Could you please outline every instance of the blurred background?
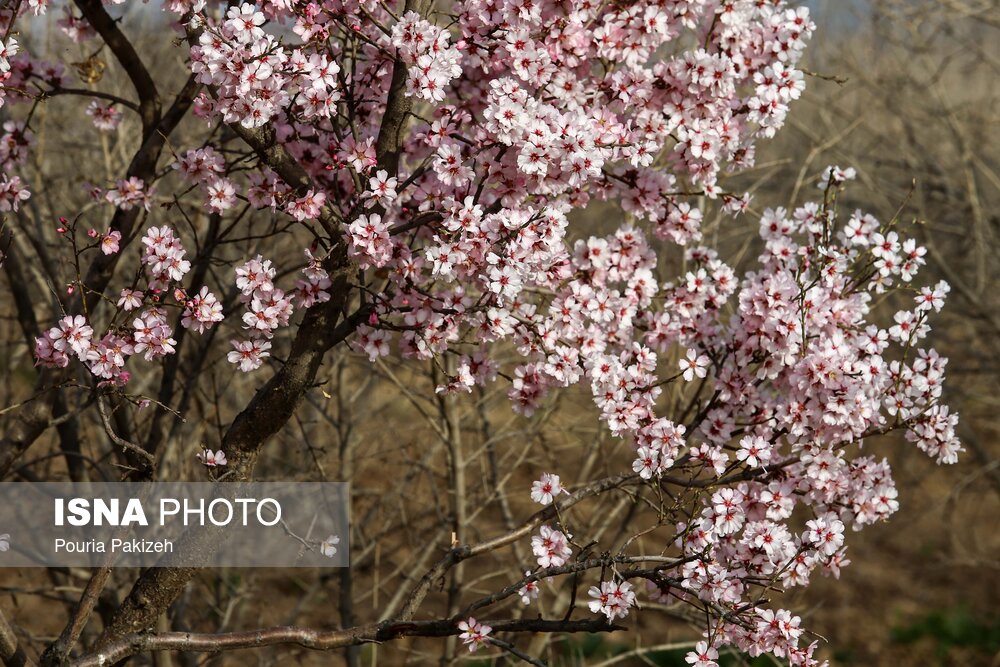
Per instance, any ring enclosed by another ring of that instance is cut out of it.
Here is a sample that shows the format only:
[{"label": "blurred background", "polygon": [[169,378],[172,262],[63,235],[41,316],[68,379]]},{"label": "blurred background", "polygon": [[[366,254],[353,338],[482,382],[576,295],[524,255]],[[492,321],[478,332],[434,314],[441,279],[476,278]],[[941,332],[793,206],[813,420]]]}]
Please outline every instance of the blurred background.
[{"label": "blurred background", "polygon": [[[836,665],[1000,665],[1000,372],[1000,31],[1000,7],[995,0],[816,0],[810,3],[818,29],[806,56],[807,90],[775,139],[758,144],[757,166],[728,185],[753,192],[752,213],[736,221],[706,218],[706,241],[739,270],[753,266],[758,215],[766,207],[798,205],[815,197],[818,177],[827,164],[855,167],[859,176],[842,201],[885,220],[898,213],[930,251],[919,284],[948,280],[952,293],[932,332],[931,343],[950,360],[944,398],[961,416],[960,433],[966,450],[957,466],[939,467],[905,441],[882,441],[877,452],[891,460],[902,506],[892,520],[848,537],[850,563],[837,582],[820,578],[782,601],[827,641],[819,653]],[[322,384],[263,455],[260,479],[351,479],[353,486],[352,569],[340,571],[287,573],[266,570],[207,572],[195,580],[159,629],[229,630],[291,623],[332,627],[377,620],[397,609],[405,590],[449,544],[457,500],[443,491],[454,484],[455,461],[462,463],[466,540],[479,539],[516,524],[533,511],[527,489],[543,470],[563,473],[566,482],[619,473],[630,449],[601,430],[590,397],[565,391],[528,420],[511,414],[502,388],[456,400],[434,397],[439,369],[389,361],[373,366],[342,349],[330,355]],[[80,114],[80,100],[57,99],[40,108],[35,123],[39,146],[26,170],[34,183],[46,183],[16,222],[29,232],[23,254],[34,258],[15,279],[31,280],[44,307],[47,265],[58,265],[54,232],[40,221],[89,207],[77,167],[66,168],[65,154],[94,156],[82,176],[97,181],[121,172],[139,128],[125,123],[116,135],[98,134]],[[218,350],[206,357],[195,347],[180,361],[179,382],[200,379],[185,400],[185,423],[165,418],[170,447],[164,450],[163,477],[194,480],[201,473],[194,456],[200,445],[212,443],[253,393],[262,376],[235,377]],[[684,665],[683,656],[698,632],[681,618],[639,613],[629,635],[536,639],[531,651],[562,665]],[[152,656],[155,665],[428,664],[469,658],[454,642],[406,640],[329,655],[288,647],[201,657]],[[0,571],[0,604],[31,642],[51,641],[90,574],[84,571]],[[59,479],[71,474],[59,453],[67,438],[96,463],[75,472],[99,480],[98,467],[114,470],[114,462],[95,454],[107,449],[106,436],[88,414],[36,444],[12,479]],[[428,608],[454,609],[459,594],[495,590],[517,574],[510,563],[531,564],[527,540],[463,571],[431,595]],[[0,405],[12,405],[31,393],[34,380],[29,351],[17,328],[12,304],[0,298],[0,366],[9,381],[0,386]],[[636,505],[625,496],[611,507],[581,507],[574,521],[587,536],[613,542],[628,530]],[[151,40],[139,50],[163,48],[157,80],[181,82],[185,50],[167,40]],[[92,53],[94,43],[78,46],[57,35],[37,34],[50,57],[70,67]],[[594,204],[575,221],[583,232],[605,228],[620,219],[612,208]],[[127,593],[136,572],[118,569],[98,608],[99,616]],[[131,35],[157,29],[150,13],[130,9],[127,24]],[[299,257],[301,241],[286,235],[268,244],[267,253]],[[218,255],[235,259],[257,251],[253,239],[226,245]],[[222,261],[207,268],[210,284],[231,285],[231,267]],[[128,92],[127,84],[111,64],[100,87]],[[542,608],[565,608],[570,592],[551,590]],[[276,222],[265,212],[249,217],[247,225],[273,230]],[[204,214],[192,209],[188,222],[192,232],[205,228]],[[141,416],[116,424],[122,432],[146,427]],[[157,376],[138,377],[139,390],[155,391]],[[155,209],[149,223],[162,224],[171,214]],[[204,125],[192,118],[185,132],[204,134]],[[744,664],[736,657],[724,656],[724,665]],[[70,408],[85,398],[70,394]]]}]

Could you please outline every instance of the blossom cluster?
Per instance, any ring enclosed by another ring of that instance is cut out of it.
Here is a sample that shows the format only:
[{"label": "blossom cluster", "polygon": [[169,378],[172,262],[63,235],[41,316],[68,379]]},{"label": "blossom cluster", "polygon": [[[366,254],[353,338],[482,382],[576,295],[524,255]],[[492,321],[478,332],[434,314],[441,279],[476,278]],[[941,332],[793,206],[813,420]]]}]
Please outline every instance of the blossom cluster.
[{"label": "blossom cluster", "polygon": [[405,13],[392,29],[391,42],[404,62],[409,65],[406,94],[419,96],[431,102],[440,102],[445,99],[447,88],[451,81],[462,74],[461,53],[454,47],[450,46],[450,35],[447,30],[438,27],[423,18],[413,10]]},{"label": "blossom cluster", "polygon": [[[617,466],[643,484],[702,488],[667,545],[679,560],[646,577],[649,597],[698,604],[709,616],[708,639],[687,656],[690,664],[711,667],[723,646],[785,658],[793,665],[816,664],[795,615],[758,605],[761,582],[784,588],[806,585],[816,571],[835,576],[847,562],[843,535],[888,517],[899,508],[889,465],[860,446],[894,429],[941,464],[958,460],[957,416],[940,402],[947,360],[923,345],[949,286],[914,286],[926,253],[899,225],[859,211],[841,215],[837,198],[855,171],[830,166],[819,180],[822,201],[760,214],[757,265],[741,274],[702,242],[702,222],[711,211],[734,217],[750,211],[750,195],[724,189],[727,174],[754,165],[756,142],[777,132],[805,85],[798,62],[815,27],[806,8],[748,0],[619,3],[459,0],[437,14],[394,13],[383,3],[241,3],[222,10],[194,0],[170,0],[163,9],[183,18],[191,71],[203,88],[192,109],[209,127],[258,128],[267,145],[242,156],[214,128],[193,148],[177,150],[169,176],[123,178],[91,189],[94,198],[127,213],[157,215],[152,205],[163,178],[183,179],[216,219],[258,208],[309,240],[301,275],[288,293],[276,285],[282,266],[250,249],[234,272],[240,310],[224,320],[224,306],[205,285],[195,283],[176,220],[148,227],[141,239],[140,271],[100,326],[81,312],[66,313],[35,342],[37,363],[58,368],[80,361],[100,382],[125,385],[131,356],[153,363],[176,351],[178,325],[200,335],[218,325],[238,331],[225,358],[245,373],[260,369],[296,313],[331,301],[336,248],[351,274],[336,303],[361,315],[348,345],[373,361],[391,354],[418,360],[449,358],[439,394],[467,392],[501,382],[514,411],[529,417],[557,390],[578,386],[592,395],[596,413],[609,432],[633,447]],[[0,46],[0,96],[24,102],[19,90],[57,91],[67,77],[61,67],[30,59],[9,36]],[[11,120],[0,138],[0,212],[15,211],[31,195],[15,171],[34,141],[29,128]],[[558,514],[531,538],[533,568],[560,569],[575,555],[570,528]],[[615,573],[590,589],[590,610],[615,621],[638,604],[634,585]],[[601,199],[619,204],[621,224],[590,235],[575,224],[575,212]],[[131,240],[110,228],[80,250],[74,224],[57,230],[78,251],[115,258]],[[530,499],[551,509],[567,497],[560,474],[546,473],[531,487]],[[116,132],[123,114],[101,98],[86,108],[98,130]],[[90,39],[93,28],[68,8],[58,24],[73,41]],[[471,651],[487,643],[491,628],[470,617],[459,625]],[[540,595],[536,580],[518,589],[526,604]],[[203,464],[225,465],[223,452],[203,451]],[[888,321],[875,306],[877,297],[898,308]],[[24,5],[43,13],[44,1]]]},{"label": "blossom cluster", "polygon": [[540,529],[539,534],[532,538],[532,548],[539,564],[542,568],[563,566],[572,553],[569,543],[571,536],[544,524]]},{"label": "blossom cluster", "polygon": [[238,365],[244,372],[258,368],[270,354],[271,345],[269,341],[275,330],[288,325],[293,309],[291,298],[274,285],[275,270],[270,262],[259,255],[236,268],[236,285],[240,292],[240,300],[248,307],[242,318],[248,334],[248,339],[230,341],[234,349],[227,355],[230,362]]},{"label": "blossom cluster", "polygon": [[459,636],[468,647],[470,652],[474,652],[489,642],[488,635],[492,632],[492,627],[478,621],[471,617],[466,620],[460,621],[457,625],[462,632]]},{"label": "blossom cluster", "polygon": [[338,84],[339,65],[321,53],[308,54],[300,49],[287,50],[277,39],[262,28],[267,18],[250,3],[229,8],[225,20],[217,24],[206,22],[198,43],[191,51],[191,69],[201,83],[212,86],[219,94],[213,103],[201,98],[228,122],[238,122],[247,127],[260,127],[279,115],[292,103],[299,105],[306,118],[329,118],[335,114],[340,95]]},{"label": "blossom cluster", "polygon": [[[130,374],[125,368],[129,357],[141,354],[145,361],[154,361],[176,352],[177,341],[173,337],[176,324],[171,324],[169,305],[179,310],[180,326],[198,333],[204,333],[223,319],[222,306],[205,285],[191,297],[181,285],[192,266],[180,240],[169,226],[147,228],[141,239],[142,251],[140,262],[144,270],[145,290],[126,288],[121,291],[115,316],[100,335],[96,333],[94,326],[83,314],[67,315],[35,341],[35,358],[38,365],[66,368],[74,357],[84,364],[99,382],[123,385],[128,382]],[[105,256],[119,252],[120,232],[113,229],[102,235],[91,229],[87,236],[100,239],[91,247],[99,247]],[[59,227],[60,233],[71,235],[76,232],[74,228]],[[121,323],[118,315],[126,315]],[[127,315],[134,312],[129,323]]]},{"label": "blossom cluster", "polygon": [[617,618],[627,616],[629,608],[635,605],[636,599],[632,584],[626,581],[622,582],[605,581],[600,583],[600,587],[591,587],[587,594],[592,598],[589,602],[589,608],[592,613],[603,613],[609,621],[613,621]]},{"label": "blossom cluster", "polygon": [[[856,211],[840,226],[832,204],[807,204],[793,211],[767,210],[760,220],[760,270],[748,272],[741,281],[706,248],[688,249],[689,270],[681,280],[661,285],[655,298],[644,303],[640,292],[606,314],[590,300],[620,299],[614,288],[635,271],[615,273],[622,260],[620,237],[588,238],[572,257],[574,278],[553,293],[546,316],[520,314],[518,322],[532,321],[539,341],[536,349],[519,340],[521,352],[529,356],[530,377],[542,392],[563,382],[567,371],[557,363],[560,346],[572,339],[579,356],[568,365],[590,381],[595,403],[612,433],[632,438],[637,453],[632,469],[643,480],[684,484],[684,478],[714,491],[702,495],[700,513],[674,527],[680,566],[662,569],[662,580],[676,582],[670,597],[745,611],[713,627],[714,642],[688,659],[694,664],[713,664],[709,651],[728,645],[755,656],[766,652],[796,664],[812,664],[814,645],[800,646],[799,619],[787,611],[748,607],[761,583],[771,581],[786,589],[807,585],[815,572],[838,576],[846,560],[845,531],[885,520],[898,509],[897,493],[887,460],[856,453],[865,440],[896,429],[940,463],[955,463],[961,448],[955,433],[957,417],[940,402],[947,360],[919,344],[928,332],[928,318],[942,307],[948,286],[911,287],[925,252],[911,239],[901,238],[895,225]],[[680,381],[702,385],[699,416],[685,425],[656,415],[660,387]],[[633,599],[626,594],[614,605],[617,582],[591,588],[591,609],[612,619],[625,614]],[[546,526],[531,540],[540,568],[563,564],[573,553],[568,548],[552,563],[553,528]],[[899,293],[910,304],[884,324],[877,323],[873,294]],[[680,355],[680,372],[666,378],[657,372],[660,355]],[[835,199],[843,179],[824,177],[828,203]],[[516,378],[510,387],[515,406],[523,391]],[[664,595],[655,578],[649,581],[654,600]],[[531,491],[537,501],[548,474]],[[600,326],[605,317],[620,324],[605,330]],[[803,508],[809,518],[798,524],[796,508]],[[643,256],[641,248],[624,256]]]}]

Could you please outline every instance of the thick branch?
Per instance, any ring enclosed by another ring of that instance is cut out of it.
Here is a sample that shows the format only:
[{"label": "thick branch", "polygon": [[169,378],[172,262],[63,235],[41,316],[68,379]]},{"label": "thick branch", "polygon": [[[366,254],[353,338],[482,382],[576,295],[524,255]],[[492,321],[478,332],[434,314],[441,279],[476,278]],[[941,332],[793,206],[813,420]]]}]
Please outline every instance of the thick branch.
[{"label": "thick branch", "polygon": [[53,414],[56,403],[53,392],[60,379],[60,372],[56,369],[44,369],[40,372],[33,390],[33,399],[25,401],[9,416],[4,416],[3,435],[0,439],[0,479],[5,478],[11,468],[36,439],[48,428],[53,425]]},{"label": "thick branch", "polygon": [[[284,426],[298,407],[305,394],[313,385],[325,352],[348,336],[357,324],[348,320],[337,324],[350,292],[349,280],[356,269],[346,256],[346,249],[341,246],[329,260],[332,299],[307,310],[297,332],[288,357],[281,369],[259,390],[249,404],[236,418],[224,437],[222,445],[236,480],[251,480],[261,447]],[[137,581],[98,641],[97,646],[104,646],[120,637],[151,628],[160,614],[173,601],[196,570],[184,568],[155,568],[146,571]]]},{"label": "thick branch", "polygon": [[105,10],[100,0],[75,0],[77,5],[90,25],[99,33],[127,74],[139,98],[139,113],[142,119],[144,140],[151,135],[160,121],[161,105],[157,88],[149,72],[131,43],[120,30],[117,24]]},{"label": "thick branch", "polygon": [[6,667],[26,667],[33,664],[28,659],[25,653],[20,647],[14,630],[3,615],[0,612],[0,657]]},{"label": "thick branch", "polygon": [[[200,88],[193,75],[191,75],[167,112],[159,121],[153,132],[143,138],[142,144],[134,155],[126,171],[125,178],[137,177],[149,186],[154,179],[156,167],[166,140],[187,113]],[[94,308],[113,277],[115,268],[125,253],[120,252],[109,255],[97,254],[88,269],[84,281],[88,289],[87,299],[89,309]],[[115,209],[109,228],[121,232],[123,239],[130,240],[134,235],[134,226],[140,214],[140,208],[133,208],[129,210]]]},{"label": "thick branch", "polygon": [[[404,141],[405,125],[411,109],[411,98],[406,96],[407,65],[398,57],[394,62],[391,82],[385,109],[376,142],[376,149],[379,168],[386,169],[390,175],[397,175],[400,155]],[[404,11],[414,11],[424,16],[432,3],[427,0],[406,0]]]},{"label": "thick branch", "polygon": [[64,629],[57,641],[50,645],[40,658],[41,665],[57,665],[62,664],[78,640],[109,579],[112,570],[110,566],[105,566],[95,570],[87,585],[82,596],[71,617],[70,621]]},{"label": "thick branch", "polygon": [[[206,634],[179,632],[131,635],[106,646],[99,653],[87,656],[73,663],[71,667],[97,667],[111,664],[138,653],[164,650],[210,652],[258,647],[279,644],[294,644],[317,650],[328,650],[367,643],[388,641],[406,636],[441,637],[456,635],[461,632],[453,620],[443,619],[434,621],[386,622],[345,629],[327,631],[298,627],[278,627],[250,631],[214,634]],[[613,632],[626,628],[610,624],[602,617],[572,621],[540,619],[485,620],[495,632],[570,633],[581,632]]]},{"label": "thick branch", "polygon": [[[273,127],[247,128],[237,123],[233,123],[228,126],[253,149],[262,163],[266,165],[299,195],[304,194],[307,190],[316,188],[309,175],[286,149],[276,140]],[[339,221],[335,213],[328,206],[322,206],[318,219],[325,231],[333,237],[339,236],[338,225]]]}]

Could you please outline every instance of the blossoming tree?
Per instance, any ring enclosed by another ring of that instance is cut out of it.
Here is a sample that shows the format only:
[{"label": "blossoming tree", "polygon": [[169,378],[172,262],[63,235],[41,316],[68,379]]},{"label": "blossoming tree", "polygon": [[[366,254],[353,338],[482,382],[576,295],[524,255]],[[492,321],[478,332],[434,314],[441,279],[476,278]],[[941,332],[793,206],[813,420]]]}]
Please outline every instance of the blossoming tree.
[{"label": "blossoming tree", "polygon": [[[190,76],[168,96],[143,50],[115,17],[125,3],[78,0],[65,8],[33,0],[0,3],[1,213],[6,216],[1,247],[17,317],[37,366],[36,395],[5,410],[0,469],[6,475],[44,432],[63,423],[67,394],[81,395],[132,479],[157,479],[171,442],[168,421],[185,412],[196,387],[178,382],[178,360],[188,348],[203,364],[217,358],[258,379],[255,393],[199,458],[237,479],[252,479],[260,453],[313,391],[326,353],[343,344],[374,363],[390,355],[435,364],[441,401],[502,385],[514,411],[529,418],[555,391],[585,388],[607,433],[632,445],[634,455],[605,463],[612,476],[583,478],[574,464],[532,473],[538,481],[523,493],[542,507],[503,532],[473,543],[457,532],[438,560],[422,570],[391,617],[338,629],[284,628],[216,634],[149,632],[194,574],[190,570],[154,569],[140,573],[92,646],[77,645],[108,574],[95,573],[63,634],[40,655],[42,664],[102,664],[151,650],[213,651],[286,642],[330,650],[405,636],[459,636],[471,649],[499,650],[539,665],[519,639],[529,633],[624,631],[642,606],[680,604],[694,614],[705,636],[686,657],[692,666],[712,667],[725,649],[812,665],[816,644],[775,595],[847,565],[845,534],[889,517],[898,507],[890,469],[874,443],[894,430],[942,464],[957,460],[956,417],[940,401],[946,361],[922,343],[949,287],[914,282],[925,253],[894,218],[884,221],[837,205],[854,171],[831,166],[821,178],[814,203],[753,213],[749,194],[728,189],[729,176],[754,164],[755,144],[775,134],[806,84],[797,63],[815,27],[807,11],[778,0],[684,0],[598,3],[585,0],[338,1],[241,4],[171,0],[162,4]],[[44,223],[54,238],[33,248],[17,221],[47,186],[29,177],[38,110],[58,97],[80,98],[79,117],[104,133],[117,133],[126,118],[142,127],[123,174],[89,187],[89,207],[59,213]],[[526,563],[511,557],[511,579],[486,595],[460,589],[445,615],[421,608],[435,582],[468,561],[519,542],[531,549]],[[613,543],[576,538],[571,507],[624,494],[634,498],[658,530],[655,544],[635,530]],[[759,219],[759,264],[740,276],[701,235],[708,210],[736,225]],[[99,49],[74,74],[31,56],[30,15],[50,17],[64,38]],[[65,260],[50,273],[51,311],[29,292],[30,258],[46,249]],[[598,201],[612,204],[615,220],[592,236],[574,228],[575,213]],[[263,211],[271,222],[238,259],[226,250],[249,216]],[[108,54],[132,86],[127,95],[102,91],[100,53]],[[574,591],[568,604],[544,617],[530,608],[563,582]],[[890,320],[879,320],[875,299],[904,304]],[[506,617],[492,611],[513,600],[528,607]],[[586,608],[574,612],[577,584],[588,586]],[[5,630],[4,658],[23,651]]]}]

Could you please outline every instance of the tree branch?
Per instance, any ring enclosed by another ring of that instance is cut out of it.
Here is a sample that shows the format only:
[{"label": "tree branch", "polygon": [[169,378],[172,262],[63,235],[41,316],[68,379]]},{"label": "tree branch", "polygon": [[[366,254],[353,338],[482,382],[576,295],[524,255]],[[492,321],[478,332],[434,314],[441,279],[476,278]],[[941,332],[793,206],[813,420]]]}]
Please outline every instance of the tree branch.
[{"label": "tree branch", "polygon": [[2,613],[0,613],[0,657],[6,667],[26,667],[33,666],[33,662],[29,661],[24,651],[20,648],[19,643],[13,628],[8,622]]},{"label": "tree branch", "polygon": [[[404,622],[391,621],[339,630],[321,630],[299,627],[277,627],[248,631],[214,634],[178,632],[130,635],[105,646],[100,652],[86,656],[72,663],[70,667],[98,667],[111,664],[139,653],[165,650],[203,652],[215,652],[280,644],[293,644],[316,650],[330,650],[359,644],[384,642],[407,636],[440,637],[457,635],[461,632],[455,622],[450,619]],[[508,619],[483,621],[493,628],[494,632],[566,633],[587,632],[612,632],[626,629],[622,626],[610,624],[602,617],[583,620],[569,621],[542,619]]]},{"label": "tree branch", "polygon": [[110,421],[110,417],[103,397],[98,396],[97,401],[98,410],[105,431],[114,443],[139,456],[146,460],[151,469],[155,463],[155,458],[148,452],[140,446],[121,437],[116,433]]},{"label": "tree branch", "polygon": [[99,33],[127,74],[139,98],[139,113],[142,119],[144,141],[152,134],[160,121],[161,105],[157,88],[149,72],[131,43],[119,28],[116,22],[105,10],[100,0],[74,0],[89,24]]},{"label": "tree branch", "polygon": [[70,620],[57,640],[47,648],[40,658],[40,665],[45,666],[62,664],[78,640],[109,579],[111,572],[111,566],[104,566],[95,570],[84,591],[79,602],[72,615]]}]

